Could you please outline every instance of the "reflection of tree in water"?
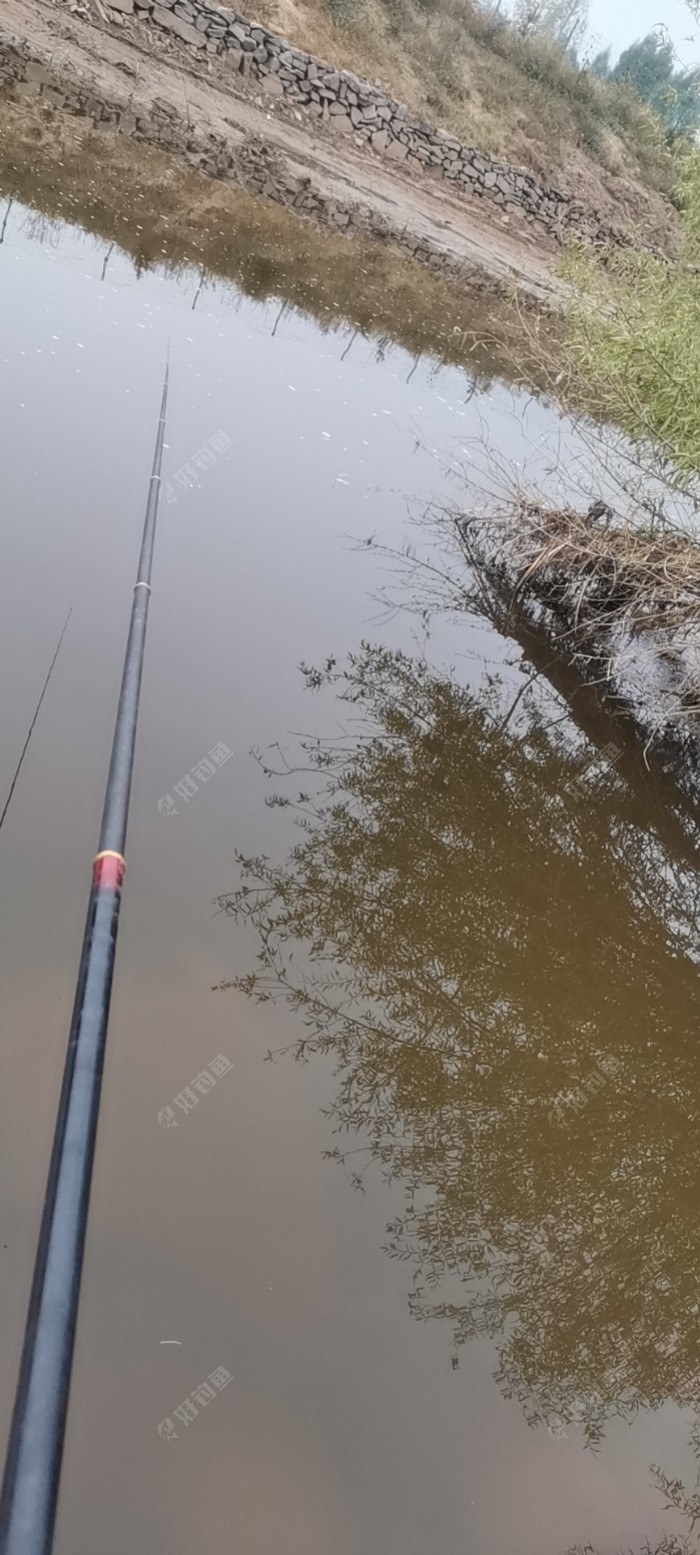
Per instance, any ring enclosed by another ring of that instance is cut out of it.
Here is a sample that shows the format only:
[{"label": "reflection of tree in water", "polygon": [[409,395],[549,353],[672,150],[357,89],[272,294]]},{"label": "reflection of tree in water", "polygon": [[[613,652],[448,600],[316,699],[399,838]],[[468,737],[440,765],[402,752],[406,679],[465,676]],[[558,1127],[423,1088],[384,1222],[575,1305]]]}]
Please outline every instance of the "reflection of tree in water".
[{"label": "reflection of tree in water", "polygon": [[[697,1555],[699,1544],[695,1531],[700,1523],[700,1473],[696,1476],[695,1489],[688,1490],[681,1480],[673,1478],[657,1467],[652,1466],[652,1473],[655,1486],[664,1496],[666,1511],[676,1511],[688,1526],[688,1535],[665,1533],[660,1542],[652,1546],[647,1540],[637,1555]],[[594,1547],[589,1544],[583,1547],[577,1546],[567,1551],[565,1555],[599,1555]],[[691,1441],[695,1455],[698,1456],[698,1429],[697,1424],[691,1433]]]},{"label": "reflection of tree in water", "polygon": [[29,240],[36,242],[41,246],[56,249],[60,246],[62,231],[62,225],[60,221],[54,218],[52,219],[38,211],[30,209],[26,214],[20,228]]},{"label": "reflection of tree in water", "polygon": [[304,742],[304,765],[321,781],[320,794],[299,796],[304,832],[284,865],[244,859],[242,889],[222,901],[228,911],[253,925],[260,939],[260,968],[237,983],[255,998],[285,998],[305,1024],[296,1053],[331,1052],[338,1062],[334,1121],[340,1134],[357,1130],[369,1141],[369,1155],[405,1189],[405,1207],[389,1229],[388,1250],[415,1265],[410,1307],[418,1318],[447,1317],[458,1345],[479,1334],[496,1341],[499,1382],[535,1422],[583,1421],[589,1440],[597,1441],[606,1418],[671,1399],[683,1407],[699,1403],[700,1335],[700,1094],[697,887],[692,867],[673,864],[651,832],[628,819],[624,788],[612,769],[583,770],[561,723],[548,722],[529,690],[510,717],[495,679],[477,695],[404,655],[366,646],[344,672],[306,673],[309,686],[330,680],[362,717],[361,732],[339,745]]}]

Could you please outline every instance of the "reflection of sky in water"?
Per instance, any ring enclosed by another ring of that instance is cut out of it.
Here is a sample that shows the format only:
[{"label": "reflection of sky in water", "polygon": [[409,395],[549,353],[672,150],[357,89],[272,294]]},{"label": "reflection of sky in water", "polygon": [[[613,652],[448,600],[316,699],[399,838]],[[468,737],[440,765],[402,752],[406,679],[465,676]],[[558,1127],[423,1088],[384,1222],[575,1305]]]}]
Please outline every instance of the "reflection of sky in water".
[{"label": "reflection of sky in water", "polygon": [[[558,1555],[578,1539],[611,1549],[659,1535],[662,1503],[649,1489],[648,1462],[662,1458],[682,1473],[688,1425],[672,1407],[610,1430],[600,1458],[582,1452],[575,1431],[560,1440],[532,1430],[493,1383],[490,1346],[475,1342],[453,1375],[447,1329],[412,1323],[406,1304],[407,1274],[380,1251],[393,1194],[378,1186],[353,1197],[341,1173],[321,1160],[329,1072],[260,1064],[264,1050],[290,1039],[285,1016],[210,992],[211,985],[248,964],[250,952],[210,902],[233,883],[235,846],[279,854],[291,841],[289,817],[264,809],[264,786],[248,752],[301,729],[329,733],[340,716],[331,697],[304,694],[296,666],[354,651],[363,637],[411,647],[420,633],[415,619],[387,614],[378,598],[386,571],[351,542],[372,535],[389,547],[417,537],[408,520],[425,502],[458,499],[460,466],[479,463],[484,430],[506,464],[534,482],[574,446],[545,407],[498,385],[472,395],[466,377],[352,337],[198,279],[135,274],[124,255],[72,230],[36,242],[36,219],[13,209],[0,253],[4,514],[0,556],[0,692],[4,712],[0,789],[3,793],[68,605],[72,622],[1,842],[4,1010],[6,1292],[1,1395],[8,1410],[79,944],[88,865],[95,838],[154,433],[166,337],[171,337],[172,379],[164,476],[171,481],[221,429],[232,441],[161,513],[128,854],[129,860],[58,1542],[59,1553],[125,1550],[307,1555],[464,1555]],[[429,644],[430,658],[471,679],[475,651],[497,664],[515,653],[483,627],[441,622]],[[179,1130],[159,1132],[155,1114],[220,1051],[236,1070]],[[232,1370],[234,1382],[176,1445],[159,1441],[156,1425],[219,1364]],[[156,802],[219,740],[234,756],[176,818],[159,816]]]}]

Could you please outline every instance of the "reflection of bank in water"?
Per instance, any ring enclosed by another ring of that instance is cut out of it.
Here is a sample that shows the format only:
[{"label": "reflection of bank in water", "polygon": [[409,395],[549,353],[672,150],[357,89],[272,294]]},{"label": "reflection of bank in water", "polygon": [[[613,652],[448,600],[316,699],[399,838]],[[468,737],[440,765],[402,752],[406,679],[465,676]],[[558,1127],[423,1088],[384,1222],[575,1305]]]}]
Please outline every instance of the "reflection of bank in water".
[{"label": "reflection of bank in water", "polygon": [[70,219],[103,240],[106,277],[113,284],[123,278],[126,254],[134,264],[130,279],[146,278],[149,291],[165,292],[174,278],[200,312],[203,286],[210,300],[231,282],[245,298],[273,301],[276,316],[281,301],[325,330],[345,328],[379,343],[386,336],[415,357],[425,356],[465,368],[470,377],[487,384],[495,374],[542,385],[549,380],[552,360],[559,358],[560,321],[544,307],[537,312],[539,337],[548,343],[547,374],[532,350],[524,321],[535,308],[524,296],[516,308],[509,291],[480,274],[473,282],[428,268],[391,243],[358,234],[353,240],[305,220],[284,206],[185,169],[156,149],[91,127],[60,114],[48,125],[42,118],[38,102],[5,100],[0,106],[0,195],[7,197],[3,221],[17,199],[42,214],[45,242],[54,223]]}]

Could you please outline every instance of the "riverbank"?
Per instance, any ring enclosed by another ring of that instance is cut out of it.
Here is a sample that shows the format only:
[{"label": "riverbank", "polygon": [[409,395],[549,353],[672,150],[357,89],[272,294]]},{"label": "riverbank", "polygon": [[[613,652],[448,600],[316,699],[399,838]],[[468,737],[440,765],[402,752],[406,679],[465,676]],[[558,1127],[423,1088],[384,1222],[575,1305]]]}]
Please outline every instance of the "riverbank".
[{"label": "riverbank", "polygon": [[356,142],[354,136],[332,134],[290,105],[255,92],[230,65],[192,60],[189,46],[154,26],[124,30],[100,28],[42,0],[8,0],[3,16],[5,30],[0,36],[0,89],[5,97],[38,98],[41,104],[138,143],[158,147],[196,171],[285,205],[302,217],[349,235],[358,232],[381,242],[390,238],[401,250],[433,270],[466,279],[474,276],[492,289],[516,290],[529,299],[548,306],[563,293],[555,272],[561,247],[554,236],[494,202],[424,177]]},{"label": "riverbank", "polygon": [[[177,12],[144,0],[83,0],[71,6],[39,0],[7,0],[0,37],[0,187],[60,218],[68,214],[131,251],[140,264],[194,262],[253,290],[266,287],[325,321],[343,318],[361,331],[391,336],[412,351],[549,388],[560,370],[561,311],[568,289],[558,272],[563,237],[576,236],[624,244],[633,240],[626,207],[621,206],[617,226],[524,171],[469,152],[440,132],[417,124],[392,100],[341,71],[334,74],[293,48],[288,54],[270,32],[191,0],[179,0]],[[664,227],[672,208],[657,195],[657,203],[637,239],[675,241]]]}]

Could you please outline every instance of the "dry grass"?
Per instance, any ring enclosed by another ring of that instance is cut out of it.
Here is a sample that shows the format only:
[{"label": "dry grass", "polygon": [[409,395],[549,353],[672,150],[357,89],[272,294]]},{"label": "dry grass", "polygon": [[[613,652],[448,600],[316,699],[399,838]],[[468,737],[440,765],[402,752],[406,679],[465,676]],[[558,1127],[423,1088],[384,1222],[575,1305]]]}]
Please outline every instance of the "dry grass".
[{"label": "dry grass", "polygon": [[632,638],[648,632],[674,636],[689,626],[700,628],[700,546],[692,537],[674,532],[650,534],[630,525],[614,524],[612,512],[601,503],[584,514],[571,509],[549,509],[526,498],[518,502],[516,514],[508,519],[504,535],[511,563],[518,568],[518,592],[535,588],[567,615],[574,641],[580,644],[596,640],[614,627]]},{"label": "dry grass", "polygon": [[[539,371],[519,306],[495,295],[440,276],[389,246],[357,237],[351,240],[310,224],[276,204],[185,169],[163,154],[32,103],[0,102],[0,188],[51,217],[72,221],[110,241],[115,241],[143,268],[158,265],[175,270],[191,264],[234,284],[250,297],[278,296],[328,329],[345,323],[380,341],[396,341],[414,356],[427,355],[467,368],[478,378],[521,376],[537,383]],[[561,321],[542,315],[538,356],[542,362],[557,355]]]},{"label": "dry grass", "polygon": [[[507,512],[493,519],[463,519],[458,526],[469,561],[484,569],[510,601],[511,608],[543,608],[558,651],[587,675],[599,681],[605,691],[637,705],[637,720],[646,733],[655,736],[691,731],[697,739],[700,713],[700,546],[694,536],[671,530],[656,532],[614,520],[611,510],[600,502],[584,514],[569,508],[552,508],[521,495]],[[640,660],[638,648],[642,643],[645,650]],[[650,692],[646,698],[644,675]]]},{"label": "dry grass", "polygon": [[649,221],[660,230],[669,219],[662,202],[648,201],[648,190],[670,191],[673,181],[673,162],[657,120],[629,88],[601,81],[571,67],[555,46],[544,39],[524,39],[471,0],[304,0],[265,0],[255,8],[269,26],[277,27],[300,46],[381,83],[417,113],[491,153],[524,163],[540,174],[552,175],[607,213],[622,206],[632,221]]}]

